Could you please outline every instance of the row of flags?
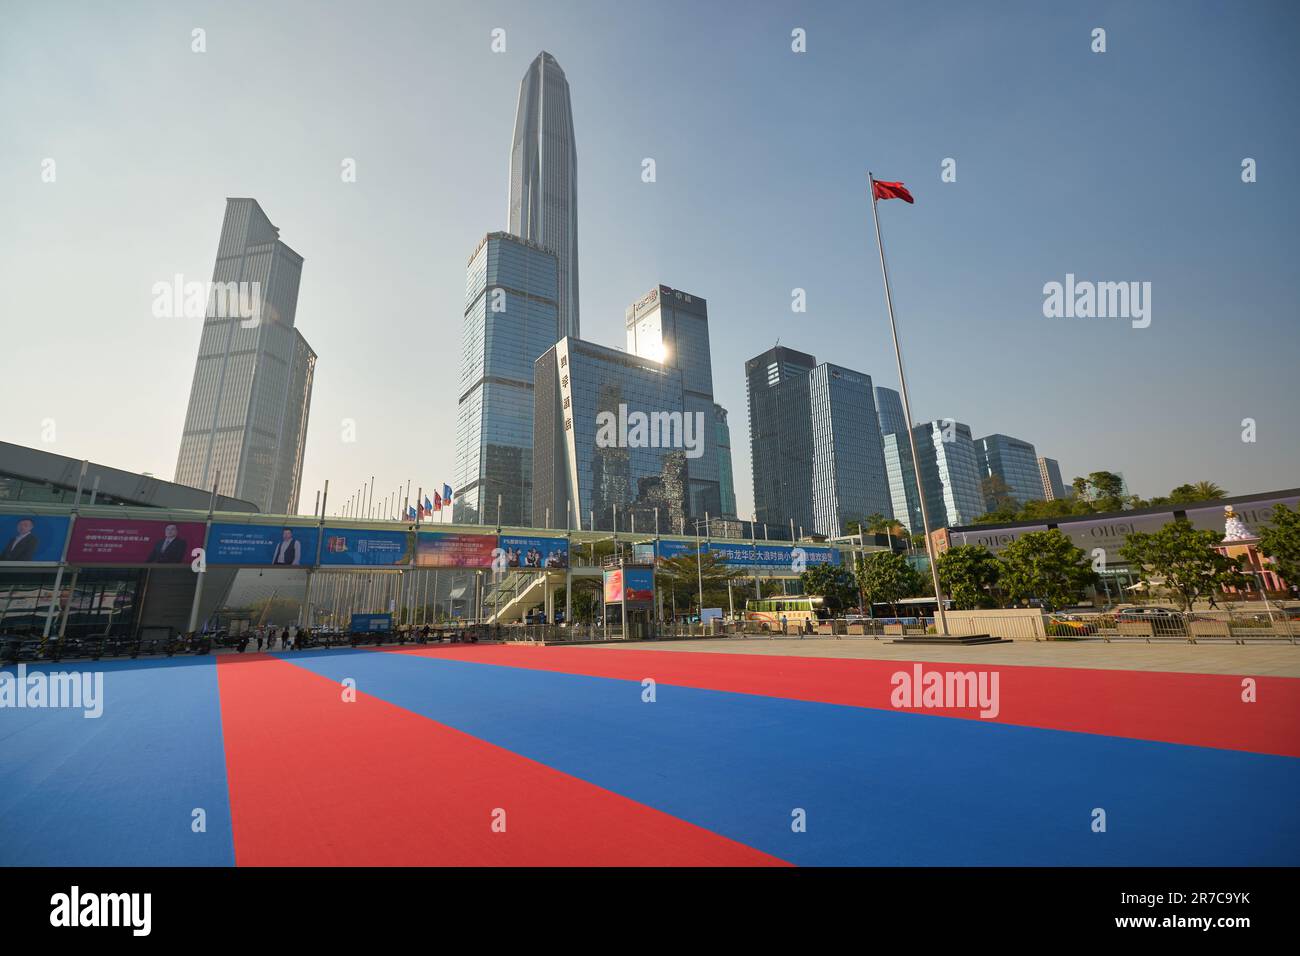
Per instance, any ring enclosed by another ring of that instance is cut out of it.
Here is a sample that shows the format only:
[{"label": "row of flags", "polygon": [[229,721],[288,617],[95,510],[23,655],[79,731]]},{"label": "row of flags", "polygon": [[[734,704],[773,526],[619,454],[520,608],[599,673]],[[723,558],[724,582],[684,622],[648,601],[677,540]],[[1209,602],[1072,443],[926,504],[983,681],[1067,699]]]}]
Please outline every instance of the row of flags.
[{"label": "row of flags", "polygon": [[452,506],[453,491],[450,485],[444,483],[441,494],[435,490],[432,502],[426,494],[422,502],[417,502],[416,506],[408,506],[407,519],[418,521]]}]

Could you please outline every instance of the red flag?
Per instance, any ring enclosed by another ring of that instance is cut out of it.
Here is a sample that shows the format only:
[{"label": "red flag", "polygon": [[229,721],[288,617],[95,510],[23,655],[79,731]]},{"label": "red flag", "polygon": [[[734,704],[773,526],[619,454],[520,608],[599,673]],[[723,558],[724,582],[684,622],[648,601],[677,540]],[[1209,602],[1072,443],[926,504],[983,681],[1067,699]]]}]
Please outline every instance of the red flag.
[{"label": "red flag", "polygon": [[915,202],[913,198],[902,182],[886,182],[873,180],[874,198],[878,200],[885,199],[901,199],[910,204]]},{"label": "red flag", "polygon": [[435,491],[434,502],[434,511],[441,511],[443,502],[439,494]]}]

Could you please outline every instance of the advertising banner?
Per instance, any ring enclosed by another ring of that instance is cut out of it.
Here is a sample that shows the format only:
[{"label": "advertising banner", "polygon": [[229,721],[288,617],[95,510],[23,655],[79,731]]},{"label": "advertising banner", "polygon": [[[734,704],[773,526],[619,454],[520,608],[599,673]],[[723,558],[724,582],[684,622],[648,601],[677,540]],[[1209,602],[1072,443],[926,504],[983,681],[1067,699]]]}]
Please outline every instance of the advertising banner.
[{"label": "advertising banner", "polygon": [[75,565],[115,564],[122,565],[166,564],[170,565],[189,564],[192,559],[191,550],[203,546],[205,529],[204,522],[171,522],[164,520],[144,520],[78,517],[75,522],[68,554],[68,562]]},{"label": "advertising banner", "polygon": [[288,527],[219,523],[214,523],[210,531],[207,550],[207,560],[210,564],[303,567],[315,565],[319,529],[312,527]]},{"label": "advertising banner", "polygon": [[[1300,497],[1287,497],[1264,499],[1240,503],[1232,506],[1234,512],[1246,525],[1248,529],[1257,534],[1272,523],[1274,505],[1283,504],[1292,509],[1300,505]],[[1211,506],[1186,510],[1186,518],[1196,528],[1202,530],[1214,530],[1221,533],[1225,531],[1225,512],[1226,504],[1220,503]]]},{"label": "advertising banner", "polygon": [[[827,563],[839,564],[839,551],[831,547],[806,545],[746,544],[725,544],[714,542],[708,545],[709,551],[718,557],[728,566],[793,569],[796,547],[801,550],[805,566]],[[661,559],[696,554],[696,545],[692,542],[662,539],[659,543],[659,555]]]},{"label": "advertising banner", "polygon": [[1048,530],[1046,524],[1032,526],[998,529],[950,532],[950,545],[954,547],[961,546],[982,546],[994,554],[1026,533]]},{"label": "advertising banner", "polygon": [[562,569],[568,567],[569,561],[568,543],[566,539],[549,537],[507,536],[503,534],[498,541],[508,568]]},{"label": "advertising banner", "polygon": [[367,633],[390,632],[392,628],[392,615],[375,613],[353,613],[350,618],[350,631],[357,633]]},{"label": "advertising banner", "polygon": [[1122,565],[1124,561],[1118,551],[1126,542],[1127,535],[1134,532],[1155,532],[1165,525],[1174,521],[1174,517],[1172,512],[1126,517],[1119,516],[1101,519],[1064,523],[1059,526],[1059,530],[1071,539],[1072,543],[1086,552],[1092,559],[1094,550],[1101,549],[1104,553],[1106,565]]},{"label": "advertising banner", "polygon": [[412,545],[412,534],[405,531],[383,531],[331,528],[326,527],[324,531],[323,545],[321,549],[321,566],[388,567],[409,564]]},{"label": "advertising banner", "polygon": [[18,514],[14,515],[0,515],[0,562],[58,562],[61,558],[70,518],[62,516],[33,516]]},{"label": "advertising banner", "polygon": [[604,591],[606,604],[617,604],[626,600],[627,604],[652,604],[654,599],[654,588],[653,569],[640,567],[609,569],[604,572]]},{"label": "advertising banner", "polygon": [[496,534],[489,535],[447,532],[419,532],[417,562],[421,567],[488,569],[492,567],[494,553],[498,545]]}]

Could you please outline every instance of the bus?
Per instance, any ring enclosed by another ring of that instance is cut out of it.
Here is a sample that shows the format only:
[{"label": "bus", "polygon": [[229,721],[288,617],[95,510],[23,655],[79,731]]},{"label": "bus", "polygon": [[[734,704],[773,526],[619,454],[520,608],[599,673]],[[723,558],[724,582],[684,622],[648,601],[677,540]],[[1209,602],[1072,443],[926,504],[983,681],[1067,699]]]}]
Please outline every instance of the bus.
[{"label": "bus", "polygon": [[788,622],[796,623],[802,627],[806,621],[818,622],[829,620],[831,616],[822,597],[803,595],[784,595],[767,597],[762,599],[747,599],[745,610],[745,620],[759,622],[779,627],[783,617]]}]

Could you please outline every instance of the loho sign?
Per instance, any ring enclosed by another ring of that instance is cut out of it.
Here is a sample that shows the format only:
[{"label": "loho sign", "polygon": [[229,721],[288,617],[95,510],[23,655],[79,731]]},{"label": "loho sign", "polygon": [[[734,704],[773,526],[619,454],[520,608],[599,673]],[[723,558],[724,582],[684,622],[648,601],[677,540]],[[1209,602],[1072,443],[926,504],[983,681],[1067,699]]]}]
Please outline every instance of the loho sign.
[{"label": "loho sign", "polygon": [[981,546],[992,552],[996,553],[1025,534],[1047,530],[1047,524],[1021,527],[999,529],[991,528],[987,531],[963,531],[952,534],[950,544],[954,546],[971,545]]}]

